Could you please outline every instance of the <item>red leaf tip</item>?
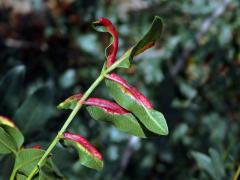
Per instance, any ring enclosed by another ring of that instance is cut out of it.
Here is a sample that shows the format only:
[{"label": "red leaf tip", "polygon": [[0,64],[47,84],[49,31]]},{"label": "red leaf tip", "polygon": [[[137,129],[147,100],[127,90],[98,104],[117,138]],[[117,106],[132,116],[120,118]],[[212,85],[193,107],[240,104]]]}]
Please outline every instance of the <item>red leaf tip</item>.
[{"label": "red leaf tip", "polygon": [[81,145],[82,146],[94,156],[100,160],[102,160],[102,156],[96,148],[88,142],[85,138],[78,134],[67,132],[65,132],[64,135],[64,139],[73,141]]},{"label": "red leaf tip", "polygon": [[113,73],[109,75],[108,74],[107,78],[118,83],[119,84],[125,89],[127,90],[127,92],[131,94],[134,99],[140,103],[148,108],[153,108],[153,107],[149,100],[138,90],[134,87],[129,84],[128,83],[127,81],[118,75],[114,73]]},{"label": "red leaf tip", "polygon": [[96,22],[102,24],[113,37],[113,41],[111,46],[106,50],[108,51],[107,54],[107,67],[109,67],[114,63],[118,49],[118,34],[116,29],[110,20],[106,18],[102,17]]}]

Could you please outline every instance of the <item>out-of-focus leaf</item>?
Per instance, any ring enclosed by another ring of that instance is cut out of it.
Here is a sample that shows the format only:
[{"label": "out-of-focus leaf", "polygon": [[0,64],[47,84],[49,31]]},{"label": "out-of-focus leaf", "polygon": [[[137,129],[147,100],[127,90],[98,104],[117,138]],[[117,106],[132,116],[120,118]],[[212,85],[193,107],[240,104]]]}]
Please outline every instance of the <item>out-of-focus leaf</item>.
[{"label": "out-of-focus leaf", "polygon": [[223,179],[224,178],[226,173],[225,174],[224,163],[221,158],[219,152],[214,149],[210,148],[212,149],[209,149],[209,153],[211,158],[213,167],[215,171],[215,176],[219,176],[220,179]]},{"label": "out-of-focus leaf", "polygon": [[13,68],[9,71],[7,73],[0,81],[0,98],[1,96],[0,106],[1,108],[4,104],[4,107],[8,107],[11,111],[15,110],[19,104],[21,97],[22,87],[25,74],[25,67],[22,65],[20,65]]},{"label": "out-of-focus leaf", "polygon": [[79,160],[81,164],[87,167],[98,170],[99,172],[103,167],[103,163],[102,156],[94,146],[89,143],[86,139],[81,136],[77,134],[71,133],[64,133],[63,140],[65,144],[73,147],[78,151],[79,155]]},{"label": "out-of-focus leaf", "polygon": [[106,84],[116,102],[126,109],[133,113],[144,125],[147,129],[157,134],[162,135],[167,135],[168,133],[168,129],[165,118],[164,118],[163,114],[153,109],[150,103],[145,96],[141,93],[135,88],[129,85],[125,80],[120,77],[116,75],[112,76],[107,77],[111,80],[106,80]]},{"label": "out-of-focus leaf", "polygon": [[198,152],[192,152],[192,155],[194,159],[195,159],[197,163],[199,168],[208,172],[211,177],[216,180],[223,179],[224,179],[225,175],[225,170],[223,165],[224,165],[218,152],[214,149],[209,149],[209,152],[210,156],[208,156],[202,153]]},{"label": "out-of-focus leaf", "polygon": [[73,69],[69,69],[63,73],[59,79],[59,83],[61,86],[62,87],[65,89],[69,88],[69,87],[73,86],[76,80],[76,73]]},{"label": "out-of-focus leaf", "polygon": [[191,154],[196,161],[199,168],[204,170],[208,172],[213,178],[214,176],[214,175],[211,169],[212,169],[211,158],[208,156],[202,153],[193,151],[192,153],[191,151]]},{"label": "out-of-focus leaf", "polygon": [[53,113],[53,96],[52,92],[50,88],[46,86],[43,86],[34,92],[31,96],[27,98],[15,114],[13,119],[14,119],[19,126],[22,131],[27,134],[35,131],[40,129],[48,119]]}]

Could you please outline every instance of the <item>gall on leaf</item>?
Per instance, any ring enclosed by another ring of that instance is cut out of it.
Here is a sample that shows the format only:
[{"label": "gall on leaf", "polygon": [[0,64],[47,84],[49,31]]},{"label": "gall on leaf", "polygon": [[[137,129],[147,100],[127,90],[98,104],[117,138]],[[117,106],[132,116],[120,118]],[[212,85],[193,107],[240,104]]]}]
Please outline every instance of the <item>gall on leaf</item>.
[{"label": "gall on leaf", "polygon": [[88,142],[85,138],[78,134],[67,132],[65,132],[62,138],[65,144],[73,147],[78,151],[80,160],[79,158],[80,163],[86,166],[87,167],[92,168],[97,170],[101,170],[103,167],[103,160],[102,156],[96,148]]},{"label": "gall on leaf", "polygon": [[99,98],[90,98],[85,102],[84,103],[85,105],[96,106],[101,108],[105,110],[106,112],[116,114],[125,114],[129,113],[129,112],[117,104],[113,102],[103,99]]},{"label": "gall on leaf", "polygon": [[[117,104],[113,102],[104,99],[98,98],[89,98],[84,102],[82,103],[85,105],[95,106],[99,107],[109,113],[122,114],[124,114],[129,113],[129,112]],[[61,109],[74,109],[79,100],[81,99],[83,95],[81,94],[78,94],[71,96],[68,98],[63,102],[58,105],[58,108]]]},{"label": "gall on leaf", "polygon": [[108,68],[114,63],[117,54],[118,48],[118,34],[116,29],[110,20],[106,19],[108,18],[100,17],[98,21],[94,22],[93,21],[93,26],[98,32],[97,26],[104,26],[106,29],[107,30],[103,32],[107,32],[111,34],[112,38],[111,42],[105,50],[107,59],[107,63],[106,64]]},{"label": "gall on leaf", "polygon": [[161,135],[167,135],[168,133],[168,129],[166,121],[164,115],[160,112],[156,110],[154,110],[151,104],[147,98],[140,92],[135,88],[128,84],[127,81],[122,78],[116,74],[111,74],[109,75],[108,75],[106,80],[106,84],[112,95],[115,101],[121,106],[135,115],[148,130],[156,134]]},{"label": "gall on leaf", "polygon": [[[143,138],[155,136],[151,132],[146,129],[136,118],[133,114],[115,103],[104,99],[96,98],[90,98],[86,100],[88,101],[83,102],[83,104],[88,106],[87,109],[91,117],[96,120],[112,124],[114,126],[121,131],[122,131],[129,134]],[[83,94],[77,94],[68,98],[58,106],[58,108],[63,109],[73,109],[81,98]]]},{"label": "gall on leaf", "polygon": [[137,102],[150,109],[152,109],[153,106],[152,105],[148,99],[138,90],[134,87],[128,84],[128,82],[124,79],[118,75],[114,73],[111,74],[106,77],[111,80],[116,82],[121,85],[123,89],[126,93],[131,95]]}]

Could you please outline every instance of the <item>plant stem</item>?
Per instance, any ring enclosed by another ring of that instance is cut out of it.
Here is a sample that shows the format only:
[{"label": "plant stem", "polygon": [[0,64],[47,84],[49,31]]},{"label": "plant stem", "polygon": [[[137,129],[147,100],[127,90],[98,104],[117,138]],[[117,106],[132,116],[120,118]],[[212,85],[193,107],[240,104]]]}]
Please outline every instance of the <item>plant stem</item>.
[{"label": "plant stem", "polygon": [[54,148],[61,138],[63,134],[69,125],[72,121],[79,110],[81,109],[82,105],[82,104],[89,96],[100,83],[104,78],[105,76],[105,72],[103,72],[94,82],[84,94],[75,107],[69,116],[60,130],[44,154],[39,161],[30,174],[27,179],[27,180],[31,180],[34,175],[38,172],[39,167],[41,167],[43,163],[52,150]]},{"label": "plant stem", "polygon": [[238,180],[238,178],[240,174],[240,165],[239,165],[237,170],[235,174],[234,175],[233,180]]},{"label": "plant stem", "polygon": [[14,169],[10,177],[10,180],[14,180],[14,178],[16,174],[17,171],[15,170]]},{"label": "plant stem", "polygon": [[84,94],[75,107],[69,116],[60,130],[54,139],[51,143],[46,151],[37,164],[33,169],[29,176],[28,176],[27,180],[31,180],[36,173],[38,172],[39,168],[40,167],[42,166],[45,160],[48,156],[52,150],[54,148],[61,138],[63,134],[78,112],[81,108],[83,103],[90,95],[105,77],[105,76],[116,68],[117,68],[120,63],[126,59],[123,57],[122,56],[119,60],[115,61],[115,62],[112,66],[107,69],[102,71],[100,75],[93,83],[89,88]]}]

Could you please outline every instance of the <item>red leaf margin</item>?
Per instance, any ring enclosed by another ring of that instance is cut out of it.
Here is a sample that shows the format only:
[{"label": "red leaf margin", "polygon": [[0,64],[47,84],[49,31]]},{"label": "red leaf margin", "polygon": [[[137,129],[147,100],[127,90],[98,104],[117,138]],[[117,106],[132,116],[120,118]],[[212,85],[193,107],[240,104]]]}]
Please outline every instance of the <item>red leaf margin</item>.
[{"label": "red leaf margin", "polygon": [[134,87],[130,85],[127,81],[118,75],[114,73],[113,73],[109,75],[107,75],[107,79],[114,81],[121,85],[133,98],[141,104],[150,109],[154,108],[153,107],[149,100],[147,99],[145,95],[144,95],[138,90]]},{"label": "red leaf margin", "polygon": [[110,51],[108,52],[107,59],[107,67],[109,67],[114,63],[118,49],[118,34],[116,29],[110,20],[106,18],[102,17],[100,18],[99,19],[99,20],[94,23],[99,24],[101,24],[106,27],[107,31],[113,36],[113,42],[110,47]]},{"label": "red leaf margin", "polygon": [[[98,98],[88,98],[83,104],[92,106],[96,106],[101,108],[107,112],[109,113],[118,114],[126,114],[130,112],[128,111],[117,104],[113,102],[104,99]],[[77,94],[70,97],[62,103],[67,102],[71,102],[72,100],[79,101],[82,97],[84,95],[80,94]]]},{"label": "red leaf margin", "polygon": [[83,137],[81,135],[69,132],[65,132],[63,135],[63,138],[67,140],[73,141],[79,144],[85,148],[86,148],[87,151],[95,157],[99,159],[100,160],[104,159],[102,157],[102,156],[96,148],[91,144]]}]

